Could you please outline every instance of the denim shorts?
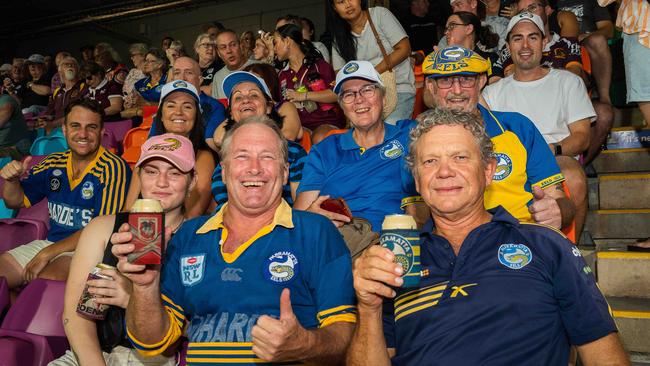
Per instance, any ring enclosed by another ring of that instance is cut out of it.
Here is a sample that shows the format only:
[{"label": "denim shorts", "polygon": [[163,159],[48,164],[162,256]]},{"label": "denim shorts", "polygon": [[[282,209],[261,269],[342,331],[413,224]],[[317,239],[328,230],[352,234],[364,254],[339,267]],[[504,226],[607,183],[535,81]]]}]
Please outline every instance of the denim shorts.
[{"label": "denim shorts", "polygon": [[650,49],[644,46],[638,42],[638,33],[632,34],[627,34],[623,33],[623,49],[627,91],[627,102],[650,102]]}]

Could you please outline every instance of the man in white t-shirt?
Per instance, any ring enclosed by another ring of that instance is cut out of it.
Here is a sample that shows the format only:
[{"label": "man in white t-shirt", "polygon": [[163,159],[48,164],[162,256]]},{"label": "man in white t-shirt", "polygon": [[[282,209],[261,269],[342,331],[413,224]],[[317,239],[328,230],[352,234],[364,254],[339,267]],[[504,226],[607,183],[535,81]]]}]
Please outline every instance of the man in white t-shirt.
[{"label": "man in white t-shirt", "polygon": [[507,47],[511,54],[515,68],[515,73],[484,89],[483,96],[491,109],[503,111],[512,111],[521,113],[533,121],[556,156],[557,161],[565,178],[573,201],[576,207],[576,237],[579,238],[587,211],[586,190],[586,177],[580,164],[573,158],[587,149],[590,139],[590,123],[596,115],[581,78],[568,71],[541,67],[542,50],[546,42],[543,23],[540,17],[528,12],[523,12],[512,18],[508,26],[507,35]]},{"label": "man in white t-shirt", "polygon": [[234,72],[242,69],[252,62],[248,59],[245,59],[241,51],[238,35],[233,30],[223,30],[217,34],[216,43],[218,56],[224,61],[225,65],[224,67],[214,74],[211,86],[211,96],[216,99],[227,99],[222,87],[222,83],[226,76]]}]

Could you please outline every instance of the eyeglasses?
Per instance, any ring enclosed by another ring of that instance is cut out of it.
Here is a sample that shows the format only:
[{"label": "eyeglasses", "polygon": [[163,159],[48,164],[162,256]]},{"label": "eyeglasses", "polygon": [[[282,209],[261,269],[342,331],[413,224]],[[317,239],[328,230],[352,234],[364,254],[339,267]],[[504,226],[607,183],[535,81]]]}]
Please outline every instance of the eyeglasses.
[{"label": "eyeglasses", "polygon": [[458,26],[467,26],[468,24],[459,23],[451,22],[445,26],[445,32],[449,32],[453,31],[454,28]]},{"label": "eyeglasses", "polygon": [[216,48],[216,44],[210,43],[203,43],[199,44],[199,47],[206,48],[204,49]]},{"label": "eyeglasses", "polygon": [[375,96],[377,90],[379,86],[375,84],[368,84],[363,86],[357,91],[347,90],[342,92],[339,96],[339,100],[346,104],[351,104],[356,100],[357,94],[362,96],[365,99],[369,99]]},{"label": "eyeglasses", "polygon": [[525,12],[535,13],[538,9],[543,9],[544,7],[544,5],[540,3],[535,3],[533,4],[532,4],[518,12],[518,14]]},{"label": "eyeglasses", "polygon": [[477,76],[453,76],[449,77],[434,78],[436,84],[439,89],[450,89],[453,85],[454,81],[458,81],[461,87],[466,88],[470,88],[476,86]]}]

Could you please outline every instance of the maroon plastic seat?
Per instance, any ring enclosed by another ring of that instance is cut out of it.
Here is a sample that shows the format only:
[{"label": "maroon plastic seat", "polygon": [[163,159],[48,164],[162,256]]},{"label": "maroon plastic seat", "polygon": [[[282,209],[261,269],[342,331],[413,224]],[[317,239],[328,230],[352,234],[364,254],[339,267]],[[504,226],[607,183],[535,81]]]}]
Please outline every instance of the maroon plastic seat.
[{"label": "maroon plastic seat", "polygon": [[16,338],[0,338],[0,365],[5,366],[20,366],[24,365],[28,366],[35,365],[40,365],[34,361],[35,347],[36,347],[32,342]]},{"label": "maroon plastic seat", "polygon": [[127,120],[112,122],[108,122],[104,123],[104,129],[112,132],[116,140],[121,144],[126,134],[129,130],[133,128],[132,120],[129,119]]},{"label": "maroon plastic seat", "polygon": [[5,309],[9,306],[10,302],[9,288],[7,283],[5,277],[0,276],[0,314],[3,314]]},{"label": "maroon plastic seat", "polygon": [[35,279],[24,288],[7,314],[0,327],[0,360],[12,359],[12,355],[2,353],[21,352],[20,365],[31,365],[22,358],[22,352],[29,348],[24,342],[28,342],[31,346],[32,365],[37,366],[45,365],[49,362],[63,355],[69,346],[62,323],[62,317],[64,301],[65,282],[40,279]]},{"label": "maroon plastic seat", "polygon": [[119,153],[120,147],[120,146],[114,135],[112,131],[108,129],[104,129],[102,136],[101,143],[102,146],[108,150],[114,153]]},{"label": "maroon plastic seat", "polygon": [[30,242],[34,240],[42,240],[46,238],[48,231],[46,223],[40,220],[25,218],[15,218],[13,219],[0,219],[0,253],[10,250],[19,246]]}]

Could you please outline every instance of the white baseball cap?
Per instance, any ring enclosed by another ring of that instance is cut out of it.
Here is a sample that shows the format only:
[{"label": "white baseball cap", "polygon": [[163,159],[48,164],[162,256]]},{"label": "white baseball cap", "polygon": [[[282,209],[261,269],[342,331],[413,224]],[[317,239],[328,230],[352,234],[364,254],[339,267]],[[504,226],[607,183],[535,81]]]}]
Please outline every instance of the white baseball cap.
[{"label": "white baseball cap", "polygon": [[378,73],[370,62],[361,60],[353,60],[346,63],[342,69],[336,74],[336,82],[333,91],[337,94],[339,93],[342,85],[346,80],[353,79],[362,79],[378,83],[379,85],[384,86]]},{"label": "white baseball cap", "polygon": [[197,108],[202,111],[199,95],[196,88],[191,84],[183,80],[175,80],[165,83],[161,90],[161,96],[159,102],[159,109],[163,103],[167,96],[174,92],[180,91],[188,94],[193,97],[196,103]]},{"label": "white baseball cap", "polygon": [[506,33],[507,37],[511,31],[515,26],[517,24],[522,21],[527,21],[532,23],[536,25],[540,30],[542,35],[545,36],[545,30],[544,25],[542,19],[538,15],[531,13],[527,11],[524,11],[512,17],[509,22],[507,28]]}]

